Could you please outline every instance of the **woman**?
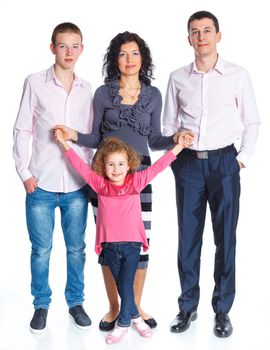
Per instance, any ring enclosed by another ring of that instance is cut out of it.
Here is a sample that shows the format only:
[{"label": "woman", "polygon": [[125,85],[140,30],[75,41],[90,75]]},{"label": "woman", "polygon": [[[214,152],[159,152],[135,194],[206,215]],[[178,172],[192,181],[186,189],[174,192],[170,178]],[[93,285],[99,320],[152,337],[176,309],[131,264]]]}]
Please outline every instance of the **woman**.
[{"label": "woman", "polygon": [[[104,57],[103,72],[105,84],[101,86],[96,90],[94,98],[94,115],[93,128],[91,134],[82,134],[64,126],[55,126],[62,129],[66,139],[70,139],[85,147],[97,148],[103,139],[110,136],[115,136],[130,144],[142,157],[142,164],[141,169],[148,167],[151,163],[148,146],[153,150],[161,150],[170,148],[174,145],[173,136],[167,137],[162,136],[160,129],[160,117],[162,105],[161,92],[155,87],[151,86],[151,79],[153,79],[153,67],[150,51],[144,40],[134,33],[122,32],[113,38]],[[99,261],[101,263],[105,285],[110,305],[110,309],[98,325],[101,330],[106,331],[113,329],[119,313],[119,306],[117,289],[112,274],[101,254]],[[134,287],[135,301],[141,316],[152,329],[157,326],[155,319],[147,314],[140,306],[148,265],[149,255],[142,252],[136,273]],[[150,214],[152,205],[151,198],[152,189],[150,183],[141,193],[142,216],[148,239],[151,226]],[[93,194],[91,200],[92,205],[97,208],[97,200]]]}]

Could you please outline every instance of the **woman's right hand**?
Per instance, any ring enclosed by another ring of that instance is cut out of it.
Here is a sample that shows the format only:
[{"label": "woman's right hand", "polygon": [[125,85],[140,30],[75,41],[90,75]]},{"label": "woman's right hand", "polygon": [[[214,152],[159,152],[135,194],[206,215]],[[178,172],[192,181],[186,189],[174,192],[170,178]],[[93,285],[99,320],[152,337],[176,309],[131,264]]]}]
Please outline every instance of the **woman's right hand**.
[{"label": "woman's right hand", "polygon": [[76,142],[78,140],[78,136],[77,131],[68,127],[64,125],[55,125],[53,128],[53,133],[56,129],[60,129],[62,131],[65,142],[66,141],[68,140]]}]

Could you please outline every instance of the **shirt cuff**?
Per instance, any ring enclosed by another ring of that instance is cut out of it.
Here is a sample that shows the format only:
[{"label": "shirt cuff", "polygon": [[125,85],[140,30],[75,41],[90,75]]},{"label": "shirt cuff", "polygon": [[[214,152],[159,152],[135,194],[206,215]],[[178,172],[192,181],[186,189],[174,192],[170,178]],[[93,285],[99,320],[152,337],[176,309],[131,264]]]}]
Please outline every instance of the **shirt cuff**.
[{"label": "shirt cuff", "polygon": [[26,169],[22,171],[19,175],[21,179],[22,183],[23,182],[32,177],[33,177],[33,176],[29,170],[27,169]]},{"label": "shirt cuff", "polygon": [[248,164],[250,157],[250,155],[245,152],[242,151],[241,153],[240,151],[236,157],[237,161],[240,161],[246,168],[247,163]]}]

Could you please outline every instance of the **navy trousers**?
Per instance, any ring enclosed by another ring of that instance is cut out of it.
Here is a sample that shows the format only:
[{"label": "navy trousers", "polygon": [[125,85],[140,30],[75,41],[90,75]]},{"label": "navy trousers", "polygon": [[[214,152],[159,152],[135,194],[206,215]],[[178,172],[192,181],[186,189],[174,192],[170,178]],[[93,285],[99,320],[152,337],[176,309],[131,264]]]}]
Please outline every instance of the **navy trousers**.
[{"label": "navy trousers", "polygon": [[216,248],[215,255],[214,278],[215,284],[212,297],[212,305],[215,313],[228,313],[233,303],[235,295],[235,264],[236,230],[239,212],[240,184],[239,165],[236,159],[236,149],[232,146],[213,152],[209,152],[208,159],[199,159],[189,150],[183,150],[172,164],[172,169],[175,177],[176,187],[176,198],[178,217],[179,236],[178,253],[178,268],[181,287],[181,294],[178,300],[179,308],[187,312],[196,310],[199,302],[200,292],[199,282],[202,239],[204,229],[207,203],[209,204],[214,235],[214,241]]}]

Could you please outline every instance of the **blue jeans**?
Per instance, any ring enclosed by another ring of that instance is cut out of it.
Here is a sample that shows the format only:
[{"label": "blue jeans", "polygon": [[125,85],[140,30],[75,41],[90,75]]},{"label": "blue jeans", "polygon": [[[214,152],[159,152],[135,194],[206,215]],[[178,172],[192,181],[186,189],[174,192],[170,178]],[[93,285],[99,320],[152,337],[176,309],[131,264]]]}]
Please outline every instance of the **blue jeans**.
[{"label": "blue jeans", "polygon": [[121,306],[117,324],[122,327],[126,327],[130,325],[130,320],[140,316],[140,315],[135,304],[134,295],[134,279],[140,256],[141,242],[113,242],[111,243],[103,243],[102,245],[104,254],[104,258],[109,267],[116,282],[117,287],[121,300]]},{"label": "blue jeans", "polygon": [[31,256],[31,272],[32,276],[31,287],[31,292],[34,297],[33,305],[35,309],[40,308],[48,309],[51,301],[51,290],[48,279],[49,273],[49,264],[52,245],[52,240],[55,221],[55,209],[59,206],[61,215],[61,223],[66,247],[67,257],[67,280],[65,290],[65,295],[68,306],[71,307],[82,304],[84,300],[84,291],[85,237],[85,232],[87,220],[88,204],[87,191],[85,186],[79,190],[68,193],[64,193],[48,192],[38,188],[32,193],[26,195],[26,216],[27,226],[32,247]]}]

